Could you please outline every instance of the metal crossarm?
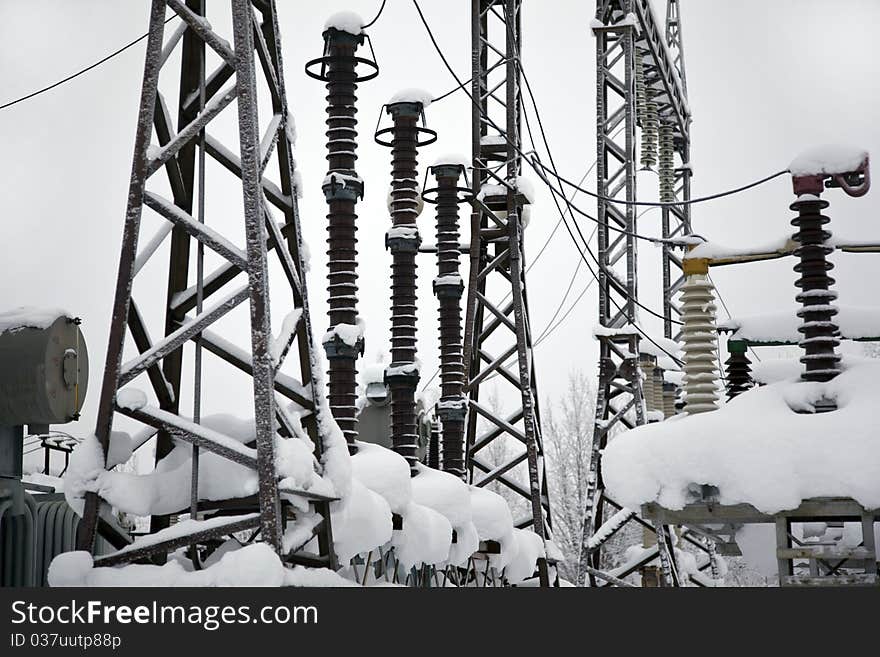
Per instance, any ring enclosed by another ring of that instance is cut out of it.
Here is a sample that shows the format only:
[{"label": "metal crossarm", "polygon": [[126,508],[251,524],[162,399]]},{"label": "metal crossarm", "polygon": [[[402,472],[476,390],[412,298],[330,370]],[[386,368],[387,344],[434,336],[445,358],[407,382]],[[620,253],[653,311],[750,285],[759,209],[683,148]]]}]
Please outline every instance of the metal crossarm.
[{"label": "metal crossarm", "polygon": [[[233,532],[252,528],[281,555],[283,527],[291,512],[279,496],[292,494],[308,501],[322,518],[315,526],[319,554],[283,554],[286,561],[335,567],[329,505],[336,497],[310,494],[289,487],[279,490],[275,451],[278,440],[300,440],[305,430],[315,447],[315,457],[320,460],[325,440],[319,420],[321,392],[313,368],[316,362],[305,283],[298,206],[276,9],[274,0],[230,0],[232,32],[230,40],[215,32],[206,19],[206,0],[153,0],[126,216],[96,433],[106,458],[115,412],[158,430],[157,463],[169,453],[177,439],[192,444],[192,517],[185,532],[167,530],[170,516],[156,513],[151,522],[152,536],[127,549],[96,561],[101,566],[161,555],[179,547],[195,546],[194,554]],[[254,440],[250,445],[200,424],[202,349],[248,375],[253,380]],[[204,185],[206,155],[240,179],[245,246],[241,249],[218,229],[207,225],[204,201],[213,191]],[[198,455],[203,450],[257,471],[258,494],[248,498],[200,502],[198,485],[200,474]],[[165,300],[163,337],[152,341],[147,327],[158,319],[144,314],[132,300],[133,279],[159,251],[170,235],[167,296]],[[285,303],[292,316],[275,345],[271,331],[268,258],[275,253],[291,292]],[[177,128],[159,90],[159,74],[174,50],[181,50]],[[221,319],[247,299],[249,307],[250,345],[240,348],[225,337]],[[180,404],[185,345],[195,344],[194,409],[192,416]],[[94,492],[87,495],[78,547],[92,550],[101,502]],[[237,103],[237,140],[225,140],[205,132],[234,99]],[[117,391],[146,371],[158,405],[117,397]],[[137,252],[143,207],[147,206],[167,223]],[[252,512],[226,520],[199,520],[199,513],[210,508]],[[151,175],[164,168],[173,197],[146,188]],[[205,246],[228,262],[205,277],[202,258]],[[259,126],[257,104],[261,89],[267,89],[271,107],[266,126]],[[165,13],[170,7],[183,21],[163,44]],[[206,47],[219,54],[224,63],[207,77],[205,70]],[[138,354],[123,362],[127,326]],[[281,397],[291,400],[303,411],[295,418],[278,404]],[[190,281],[192,243],[197,247],[196,281]],[[248,278],[239,288],[227,285],[242,272]],[[296,360],[294,376],[279,369],[288,361]],[[284,215],[279,225],[270,204]],[[280,182],[268,180],[270,169]]]}]

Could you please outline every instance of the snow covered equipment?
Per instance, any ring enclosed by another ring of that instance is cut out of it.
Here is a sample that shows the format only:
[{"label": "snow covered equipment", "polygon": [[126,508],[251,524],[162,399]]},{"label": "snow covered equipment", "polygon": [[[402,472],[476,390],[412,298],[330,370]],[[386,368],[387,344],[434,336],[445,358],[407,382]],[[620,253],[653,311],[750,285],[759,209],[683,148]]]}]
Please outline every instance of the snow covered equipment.
[{"label": "snow covered equipment", "polygon": [[418,439],[416,408],[416,395],[419,378],[419,363],[416,356],[417,278],[416,258],[421,241],[416,221],[422,206],[417,169],[417,148],[436,142],[437,134],[424,125],[424,108],[431,102],[431,95],[415,89],[399,92],[381,109],[392,117],[392,126],[381,129],[377,123],[375,142],[392,148],[392,185],[389,204],[392,224],[385,237],[385,246],[392,254],[391,327],[391,362],[385,370],[385,381],[389,386],[391,397],[391,433],[393,449],[407,460],[412,474],[416,474]]},{"label": "snow covered equipment", "polygon": [[357,83],[375,78],[379,71],[374,56],[370,59],[356,56],[357,51],[366,41],[372,53],[372,45],[362,28],[363,21],[353,12],[340,12],[330,17],[325,23],[323,56],[306,64],[306,74],[327,84],[327,149],[328,171],[322,187],[328,207],[328,258],[329,328],[322,342],[329,365],[329,400],[331,411],[345,436],[351,452],[356,449],[357,428],[356,393],[357,360],[364,352],[364,340],[357,308],[357,225],[356,203],[364,194],[364,183],[355,170],[357,155]]},{"label": "snow covered equipment", "polygon": [[[437,414],[441,425],[443,470],[461,478],[465,478],[464,437],[467,402],[464,392],[465,374],[463,356],[461,301],[464,290],[464,283],[459,271],[460,243],[459,216],[459,204],[470,199],[472,191],[467,185],[466,166],[462,158],[439,158],[427,172],[436,178],[436,186],[425,190],[423,196],[427,202],[436,203],[436,228],[438,275],[433,282],[434,293],[439,302],[441,396],[437,406]],[[458,182],[464,175],[464,185]]]}]

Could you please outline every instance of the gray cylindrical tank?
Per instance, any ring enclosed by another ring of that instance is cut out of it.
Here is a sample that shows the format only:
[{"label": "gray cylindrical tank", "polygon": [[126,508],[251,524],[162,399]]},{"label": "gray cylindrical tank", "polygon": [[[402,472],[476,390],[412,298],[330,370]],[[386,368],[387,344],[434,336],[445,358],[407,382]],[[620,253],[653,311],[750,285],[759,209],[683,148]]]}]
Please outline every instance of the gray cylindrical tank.
[{"label": "gray cylindrical tank", "polygon": [[19,311],[0,314],[0,424],[8,425],[39,424],[61,424],[77,419],[85,397],[88,378],[88,356],[84,339],[79,327],[79,320],[54,313],[50,314],[38,311],[27,312]]}]

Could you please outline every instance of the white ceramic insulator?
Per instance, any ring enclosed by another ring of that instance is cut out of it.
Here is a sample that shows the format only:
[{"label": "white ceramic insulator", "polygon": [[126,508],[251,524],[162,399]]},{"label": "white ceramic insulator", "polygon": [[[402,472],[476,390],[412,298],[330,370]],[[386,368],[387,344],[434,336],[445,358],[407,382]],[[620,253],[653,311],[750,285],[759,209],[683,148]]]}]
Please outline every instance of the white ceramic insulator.
[{"label": "white ceramic insulator", "polygon": [[663,399],[664,403],[663,408],[664,414],[666,418],[673,417],[676,413],[675,405],[676,399],[676,393],[672,390],[663,390]]},{"label": "white ceramic insulator", "polygon": [[674,131],[672,125],[668,123],[663,123],[659,128],[659,156],[658,169],[660,202],[669,203],[675,200],[674,150]]},{"label": "white ceramic insulator", "polygon": [[642,359],[640,362],[640,367],[642,374],[642,395],[644,402],[646,411],[658,410],[654,406],[654,381],[653,372],[654,364],[652,359]]},{"label": "white ceramic insulator", "polygon": [[691,415],[718,409],[718,394],[719,372],[716,355],[716,336],[715,315],[716,307],[714,303],[713,286],[706,275],[688,275],[682,289],[682,340],[684,355],[684,365],[685,411]]},{"label": "white ceramic insulator", "polygon": [[663,385],[663,379],[662,370],[658,368],[654,368],[653,373],[654,388],[653,393],[653,410],[664,412]]}]

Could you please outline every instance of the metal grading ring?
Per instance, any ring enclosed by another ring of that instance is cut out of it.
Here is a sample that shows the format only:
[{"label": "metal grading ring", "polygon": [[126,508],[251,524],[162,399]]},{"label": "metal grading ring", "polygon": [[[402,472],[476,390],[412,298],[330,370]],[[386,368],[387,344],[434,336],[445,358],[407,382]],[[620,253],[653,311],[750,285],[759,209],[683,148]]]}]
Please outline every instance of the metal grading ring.
[{"label": "metal grading ring", "polygon": [[[465,179],[465,183],[468,183],[467,168],[463,165],[459,164],[455,165],[449,164],[439,164],[429,166],[426,170],[424,178],[422,198],[425,203],[436,204],[438,201],[436,197],[439,187],[426,188],[428,174],[436,168],[456,166],[460,169]],[[456,203],[470,203],[473,197],[473,190],[469,187],[455,187],[456,192],[462,194],[456,198]],[[434,195],[429,199],[428,194]]]},{"label": "metal grading ring", "polygon": [[[473,197],[473,192],[470,188],[456,187],[455,190],[462,194],[456,198],[456,203],[469,203]],[[439,187],[435,187],[433,188],[425,189],[422,194],[423,201],[427,203],[434,204],[438,202],[436,196],[429,198],[427,194],[437,194]]]},{"label": "metal grading ring", "polygon": [[[364,64],[373,70],[364,76],[356,77],[354,81],[356,83],[371,80],[378,76],[379,72],[379,67],[376,61],[375,52],[369,35],[363,34],[373,60],[355,56],[337,56],[325,55],[307,62],[305,66],[305,72],[310,77],[325,82],[330,81],[326,74],[326,68],[329,63],[353,62],[356,64]],[[325,54],[329,48],[330,34],[330,29],[324,32],[325,46]],[[321,69],[319,74],[310,69],[314,68],[317,64],[321,64]]]},{"label": "metal grading ring", "polygon": [[[379,75],[379,67],[377,63],[371,60],[361,57],[324,56],[312,60],[306,63],[305,68],[306,74],[311,78],[326,82],[330,81],[326,74],[326,67],[329,63],[348,61],[353,61],[357,64],[363,64],[373,69],[370,73],[355,78],[354,82],[357,83],[373,79]],[[321,72],[317,73],[310,69],[318,64],[321,64]]]},{"label": "metal grading ring", "polygon": [[[427,139],[423,141],[417,141],[417,147],[429,145],[437,141],[438,137],[436,131],[426,127],[419,126],[415,126],[417,133],[428,135]],[[375,142],[382,146],[393,147],[393,143],[390,141],[384,141],[379,138],[381,136],[393,132],[394,128],[393,126],[378,131],[375,133],[374,138]]]},{"label": "metal grading ring", "polygon": [[[398,103],[386,103],[382,105],[377,122],[374,137],[375,142],[386,147],[392,147],[395,145],[390,141],[383,141],[378,137],[393,132],[395,126],[391,126],[380,130],[379,127],[381,123],[384,110],[392,105],[405,103],[422,106],[419,102],[401,101]],[[418,125],[414,126],[417,134],[423,134],[428,135],[427,139],[423,141],[417,141],[416,147],[420,147],[432,144],[437,141],[438,136],[436,131],[426,127],[425,122],[424,107],[421,107],[420,112],[422,122],[422,126]]]}]

